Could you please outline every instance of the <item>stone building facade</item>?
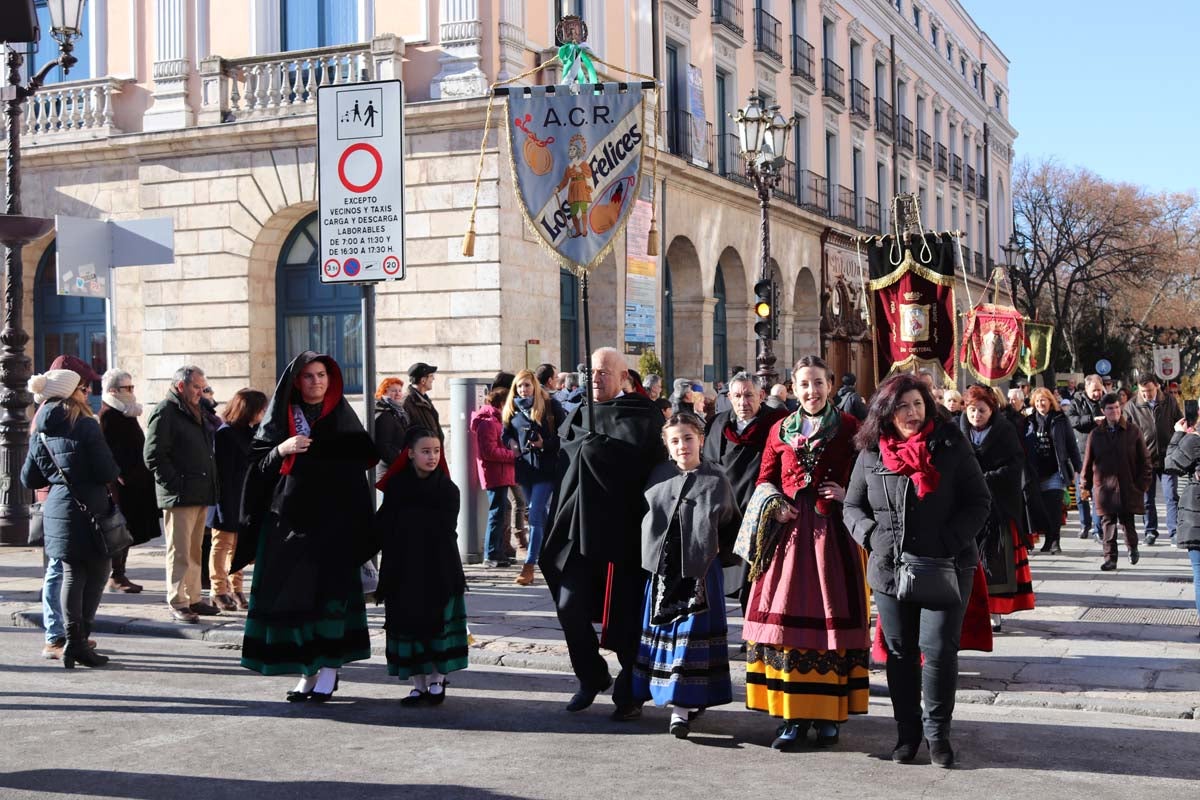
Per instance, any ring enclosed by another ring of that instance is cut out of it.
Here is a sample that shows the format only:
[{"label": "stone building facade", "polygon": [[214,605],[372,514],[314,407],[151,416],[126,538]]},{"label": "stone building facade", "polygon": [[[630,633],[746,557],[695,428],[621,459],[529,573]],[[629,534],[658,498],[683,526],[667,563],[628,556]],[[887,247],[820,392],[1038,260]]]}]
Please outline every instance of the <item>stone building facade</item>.
[{"label": "stone building facade", "polygon": [[[772,267],[782,288],[780,365],[813,351],[869,379],[870,349],[861,320],[861,280],[852,237],[887,231],[887,200],[897,187],[921,194],[927,225],[966,231],[964,278],[975,295],[1009,232],[1013,130],[1007,121],[1006,59],[955,0],[756,2],[700,0],[555,1],[379,0],[89,0],[80,68],[45,89],[27,110],[23,140],[25,214],[113,219],[170,216],[176,228],[174,264],[117,269],[110,301],[55,297],[53,234],[25,249],[26,299],[35,369],[65,350],[133,372],[143,401],[159,399],[177,365],[204,365],[221,398],[246,385],[269,391],[281,367],[303,345],[336,351],[356,391],[362,391],[358,290],[319,287],[312,253],[316,196],[315,88],[321,83],[402,77],[406,95],[406,280],[377,287],[377,376],[400,374],[416,359],[439,365],[441,377],[485,375],[547,361],[569,367],[583,356],[575,282],[537,245],[514,203],[506,142],[493,128],[484,147],[474,256],[459,253],[472,199],[490,82],[527,72],[553,54],[555,21],[565,12],[582,13],[599,57],[636,72],[657,74],[664,84],[658,186],[660,253],[655,265],[654,346],[672,376],[720,378],[733,364],[754,364],[750,303],[759,271],[759,203],[744,181],[729,116],[755,88],[797,119],[795,145],[771,209]],[[625,347],[631,284],[624,236],[592,279],[592,342]],[[892,36],[901,93],[892,101]],[[439,403],[448,396],[444,379],[433,392]]]}]

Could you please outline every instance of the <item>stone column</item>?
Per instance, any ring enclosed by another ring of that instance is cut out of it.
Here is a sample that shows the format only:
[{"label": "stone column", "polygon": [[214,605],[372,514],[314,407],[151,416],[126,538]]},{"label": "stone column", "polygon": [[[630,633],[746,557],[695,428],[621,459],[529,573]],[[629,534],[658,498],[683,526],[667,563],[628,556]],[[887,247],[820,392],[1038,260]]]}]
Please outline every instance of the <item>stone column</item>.
[{"label": "stone column", "polygon": [[430,93],[433,99],[482,96],[488,91],[488,81],[480,66],[481,57],[480,50],[483,26],[479,13],[479,0],[439,0],[439,39],[443,52],[439,59],[441,70],[431,82]]},{"label": "stone column", "polygon": [[526,46],[525,15],[525,0],[501,0],[500,7],[499,36],[499,67],[498,80],[510,79],[524,72],[524,54]]},{"label": "stone column", "polygon": [[402,38],[393,34],[383,34],[372,38],[371,43],[372,74],[375,80],[403,79],[403,59],[405,48],[405,42]]},{"label": "stone column", "polygon": [[189,103],[188,81],[190,66],[188,55],[188,12],[186,0],[155,0],[155,58],[152,68],[152,76],[154,81],[153,104],[144,117],[144,131],[150,131],[185,128],[194,124],[194,112]]}]

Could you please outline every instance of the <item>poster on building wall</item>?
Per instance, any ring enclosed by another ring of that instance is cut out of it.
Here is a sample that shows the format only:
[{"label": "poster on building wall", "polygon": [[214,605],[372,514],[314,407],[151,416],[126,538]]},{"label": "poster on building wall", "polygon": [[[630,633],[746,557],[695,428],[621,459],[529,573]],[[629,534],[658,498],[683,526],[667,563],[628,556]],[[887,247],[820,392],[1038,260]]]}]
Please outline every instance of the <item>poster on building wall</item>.
[{"label": "poster on building wall", "polygon": [[950,234],[929,233],[924,236],[898,237],[891,235],[874,239],[867,246],[878,374],[881,380],[893,372],[929,369],[938,381],[947,386],[954,385],[957,330],[954,296],[955,242]]},{"label": "poster on building wall", "polygon": [[703,79],[701,70],[694,65],[688,65],[688,74],[689,106],[690,116],[689,132],[690,138],[690,152],[693,163],[703,167],[707,167],[706,122],[703,89]]},{"label": "poster on building wall", "polygon": [[632,209],[626,231],[626,290],[624,336],[624,353],[638,355],[654,347],[656,331],[657,279],[657,257],[646,255],[650,231],[653,207],[650,201],[638,198]]}]

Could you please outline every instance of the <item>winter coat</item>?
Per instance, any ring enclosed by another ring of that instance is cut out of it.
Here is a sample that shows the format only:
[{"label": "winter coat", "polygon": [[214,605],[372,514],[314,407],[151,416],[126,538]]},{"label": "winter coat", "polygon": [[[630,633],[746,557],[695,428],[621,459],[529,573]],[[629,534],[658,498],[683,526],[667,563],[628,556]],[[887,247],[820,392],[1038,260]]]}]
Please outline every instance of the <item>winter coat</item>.
[{"label": "winter coat", "polygon": [[221,531],[236,532],[240,521],[243,486],[249,466],[251,445],[256,429],[247,425],[235,427],[225,424],[215,433],[215,455],[220,483],[217,503],[209,509],[207,523],[209,527]]},{"label": "winter coat", "polygon": [[840,411],[851,415],[860,421],[865,420],[869,411],[862,397],[853,386],[842,386],[837,392],[834,402]]},{"label": "winter coat", "polygon": [[411,383],[405,390],[405,394],[402,405],[404,410],[408,417],[409,427],[421,427],[429,430],[436,434],[440,440],[444,440],[444,434],[441,427],[438,413],[436,408],[428,397],[417,390]]},{"label": "winter coat", "polygon": [[668,533],[677,513],[682,537],[681,561],[683,578],[703,579],[712,561],[721,553],[731,553],[741,519],[732,486],[719,466],[704,462],[691,474],[681,472],[672,461],[657,465],[651,473],[644,493],[648,509],[642,521],[642,568],[652,574],[659,570]]},{"label": "winter coat", "polygon": [[1170,473],[1179,477],[1178,486],[1179,493],[1177,543],[1180,548],[1200,549],[1200,435],[1183,433],[1176,431],[1168,446],[1165,459],[1165,470]]},{"label": "winter coat", "polygon": [[771,409],[763,405],[747,427],[738,435],[736,427],[736,416],[732,410],[716,414],[706,433],[703,451],[703,461],[721,466],[733,487],[739,510],[744,511],[749,503],[757,482],[768,437],[778,421],[788,415],[784,409]]},{"label": "winter coat", "polygon": [[[1066,414],[1052,410],[1045,423],[1050,426],[1050,433],[1058,468],[1058,474],[1067,485],[1073,483],[1075,474],[1082,467],[1082,461],[1077,443]],[[1038,469],[1038,461],[1036,456],[1037,426],[1037,411],[1026,418],[1025,445],[1033,466]],[[1044,481],[1053,475],[1043,474],[1038,470],[1038,479]]]},{"label": "winter coat", "polygon": [[867,578],[872,589],[891,595],[896,595],[895,554],[897,540],[903,543],[901,550],[926,557],[954,558],[958,569],[972,568],[978,561],[976,537],[989,516],[991,499],[985,479],[969,443],[952,423],[940,422],[929,435],[927,444],[940,477],[938,488],[922,499],[918,498],[911,479],[892,472],[884,467],[879,449],[864,450],[859,455],[852,472],[843,508],[843,519],[852,537],[869,552]]},{"label": "winter coat", "polygon": [[1154,407],[1136,398],[1125,406],[1124,417],[1135,424],[1141,433],[1148,452],[1153,470],[1157,473],[1163,472],[1165,456],[1168,445],[1174,434],[1174,426],[1184,416],[1173,396],[1161,391]]},{"label": "winter coat", "polygon": [[764,451],[757,483],[768,482],[777,487],[789,498],[795,498],[807,490],[819,516],[841,519],[840,502],[818,496],[816,490],[823,482],[830,481],[846,487],[857,455],[852,441],[859,428],[858,419],[840,412],[837,432],[824,446],[806,486],[801,485],[806,473],[797,455],[796,449],[782,439],[782,427],[787,418],[782,419],[773,426]]},{"label": "winter coat", "polygon": [[[21,473],[21,482],[32,491],[50,486],[49,494],[43,504],[44,547],[46,557],[72,561],[107,557],[89,516],[77,504],[83,503],[92,514],[106,514],[111,506],[106,484],[117,480],[120,472],[96,420],[82,415],[71,424],[63,401],[51,400],[44,404],[35,417],[36,431],[47,438],[44,444],[39,434],[33,437]],[[55,461],[70,481],[71,491],[67,487]]]},{"label": "winter coat", "polygon": [[142,544],[162,534],[161,523],[162,513],[157,503],[154,478],[144,461],[145,434],[136,418],[128,416],[120,410],[102,402],[98,417],[101,430],[120,471],[119,480],[112,486],[114,498],[120,507],[135,544]]},{"label": "winter coat", "polygon": [[1123,417],[1117,428],[1112,430],[1106,423],[1089,434],[1083,465],[1083,490],[1093,493],[1097,508],[1102,515],[1144,514],[1144,494],[1153,479],[1153,471],[1147,447],[1138,428]]},{"label": "winter coat", "polygon": [[386,398],[378,398],[375,404],[374,441],[381,459],[376,468],[376,479],[382,478],[388,467],[393,463],[403,450],[406,435],[410,422],[403,405],[391,402]]},{"label": "winter coat", "polygon": [[964,414],[958,422],[965,438],[975,453],[996,509],[1002,519],[1016,521],[1021,529],[1025,526],[1022,489],[1026,455],[1017,433],[1003,416],[994,414],[990,421],[989,432],[978,448],[971,444],[970,433],[972,429]]},{"label": "winter coat", "polygon": [[499,410],[486,404],[473,413],[469,428],[476,444],[476,462],[479,479],[483,489],[493,489],[515,485],[515,466],[516,454],[503,444],[503,426]]},{"label": "winter coat", "polygon": [[1081,453],[1085,449],[1088,436],[1097,426],[1095,418],[1104,416],[1101,401],[1093,401],[1083,392],[1076,392],[1069,411],[1066,412],[1076,437],[1077,445]]},{"label": "winter coat", "polygon": [[213,436],[208,426],[190,410],[173,388],[166,398],[156,406],[149,417],[144,455],[146,465],[154,475],[157,501],[161,509],[185,506],[209,506],[216,502],[219,490],[213,447]]},{"label": "winter coat", "polygon": [[[565,421],[567,413],[560,403],[552,398],[546,398],[545,415],[541,423],[535,422],[518,408],[504,428],[504,442],[518,445],[521,453],[515,464],[515,477],[522,485],[554,481],[556,475],[558,454],[560,446],[558,427]],[[535,431],[541,442],[541,448],[530,448],[529,443]]]}]

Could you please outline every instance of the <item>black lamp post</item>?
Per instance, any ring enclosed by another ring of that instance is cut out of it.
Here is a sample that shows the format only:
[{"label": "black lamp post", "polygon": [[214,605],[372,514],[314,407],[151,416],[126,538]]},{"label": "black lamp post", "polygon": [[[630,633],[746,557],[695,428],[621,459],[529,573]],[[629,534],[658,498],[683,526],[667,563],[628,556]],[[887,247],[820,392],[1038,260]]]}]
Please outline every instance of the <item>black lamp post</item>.
[{"label": "black lamp post", "polygon": [[756,335],[756,377],[763,388],[768,390],[778,378],[772,344],[780,335],[777,302],[779,293],[770,264],[769,205],[772,191],[778,186],[782,176],[780,171],[786,160],[786,143],[793,122],[783,117],[777,103],[765,109],[756,90],[751,90],[747,107],[739,110],[733,118],[738,127],[740,154],[747,162],[747,176],[758,195],[761,213],[761,253],[760,278],[755,287],[756,297],[753,309],[757,319],[754,327]]},{"label": "black lamp post", "polygon": [[1098,291],[1097,298],[1097,307],[1100,313],[1100,326],[1101,338],[1100,347],[1101,355],[1105,355],[1107,338],[1106,331],[1106,314],[1111,299],[1109,293],[1106,289],[1102,288]]},{"label": "black lamp post", "polygon": [[61,66],[66,73],[78,60],[72,55],[73,41],[79,34],[85,0],[49,0],[48,7],[52,22],[52,34],[59,44],[60,56],[45,64],[25,85],[21,85],[22,48],[12,45],[38,41],[35,15],[20,31],[5,30],[7,84],[0,88],[0,99],[4,101],[7,127],[6,175],[6,213],[0,216],[0,243],[6,246],[5,313],[0,339],[0,404],[4,410],[0,420],[0,545],[23,545],[27,543],[29,519],[28,496],[18,477],[27,452],[29,425],[27,410],[33,399],[26,389],[31,370],[31,362],[25,351],[30,336],[24,329],[23,310],[24,290],[22,252],[24,245],[52,230],[53,220],[21,216],[20,143],[22,105],[37,92],[52,69]]}]

